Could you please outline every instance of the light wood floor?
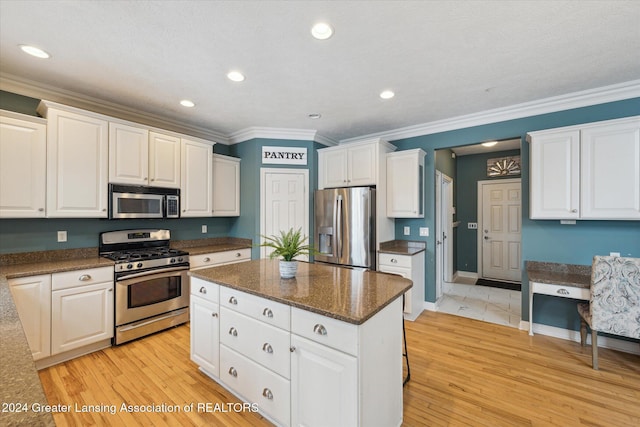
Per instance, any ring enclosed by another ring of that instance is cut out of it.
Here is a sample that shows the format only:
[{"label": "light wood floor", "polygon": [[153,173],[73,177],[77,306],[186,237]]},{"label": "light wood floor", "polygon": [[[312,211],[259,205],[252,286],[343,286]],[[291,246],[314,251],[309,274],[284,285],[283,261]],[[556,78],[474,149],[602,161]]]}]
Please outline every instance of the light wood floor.
[{"label": "light wood floor", "polygon": [[[425,312],[415,322],[406,322],[412,380],[404,388],[404,426],[468,425],[473,426],[577,426],[640,426],[640,357],[600,348],[600,371],[593,371],[590,366],[590,348],[571,342],[539,335],[531,337],[524,331],[441,313]],[[189,359],[189,328],[185,325],[121,346],[104,350],[40,371],[40,377],[50,404],[77,405],[117,405],[116,413],[65,413],[53,415],[58,426],[106,425],[111,426],[186,426],[190,425],[257,426],[270,424],[259,415],[251,412],[130,413],[119,411],[122,403],[144,405],[148,404],[185,405],[193,403],[238,402],[235,397],[201,373]]]}]

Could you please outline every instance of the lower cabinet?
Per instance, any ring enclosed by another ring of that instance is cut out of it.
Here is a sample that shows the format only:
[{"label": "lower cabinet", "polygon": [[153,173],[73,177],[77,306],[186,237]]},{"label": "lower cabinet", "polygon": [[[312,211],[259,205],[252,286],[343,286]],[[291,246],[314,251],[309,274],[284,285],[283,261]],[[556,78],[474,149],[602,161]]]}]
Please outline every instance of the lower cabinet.
[{"label": "lower cabinet", "polygon": [[51,275],[48,274],[8,280],[9,286],[34,360],[38,360],[48,356],[52,353],[50,344],[51,338],[50,332],[51,328]]},{"label": "lower cabinet", "polygon": [[413,281],[413,287],[405,293],[404,313],[407,320],[413,321],[423,312],[425,299],[424,288],[424,271],[425,267],[424,252],[420,252],[413,255],[403,255],[384,253],[379,253],[379,259],[378,270],[382,272],[396,274]]},{"label": "lower cabinet", "polygon": [[200,366],[201,369],[211,376],[219,377],[219,322],[218,285],[191,277],[191,284],[190,315],[190,333],[191,347],[190,352],[191,360]]}]

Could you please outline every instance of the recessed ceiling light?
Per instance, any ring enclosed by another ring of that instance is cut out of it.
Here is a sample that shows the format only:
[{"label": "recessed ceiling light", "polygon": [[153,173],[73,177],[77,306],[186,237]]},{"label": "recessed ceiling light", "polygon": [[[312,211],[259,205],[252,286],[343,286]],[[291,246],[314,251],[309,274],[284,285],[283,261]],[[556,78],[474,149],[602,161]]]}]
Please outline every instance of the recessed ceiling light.
[{"label": "recessed ceiling light", "polygon": [[195,104],[194,102],[190,100],[184,99],[185,100],[181,100],[180,103],[182,106],[190,108],[195,106]]},{"label": "recessed ceiling light", "polygon": [[321,118],[321,114],[317,113],[312,113],[307,116],[311,119],[317,119]]},{"label": "recessed ceiling light", "polygon": [[490,142],[485,142],[481,144],[482,146],[487,147],[492,147],[496,145],[497,143],[497,141],[488,141]]},{"label": "recessed ceiling light", "polygon": [[228,79],[229,79],[235,82],[241,82],[245,80],[245,76],[241,73],[237,71],[232,71],[227,74]]},{"label": "recessed ceiling light", "polygon": [[392,91],[390,90],[386,90],[382,92],[381,92],[379,96],[383,99],[390,99],[394,97],[395,95],[396,94]]},{"label": "recessed ceiling light", "polygon": [[311,33],[313,37],[319,40],[325,40],[329,38],[333,35],[333,28],[329,24],[322,22],[316,24],[311,28]]},{"label": "recessed ceiling light", "polygon": [[27,45],[19,45],[20,49],[24,52],[35,57],[45,59],[50,58],[50,55],[48,53],[41,49],[33,46]]}]

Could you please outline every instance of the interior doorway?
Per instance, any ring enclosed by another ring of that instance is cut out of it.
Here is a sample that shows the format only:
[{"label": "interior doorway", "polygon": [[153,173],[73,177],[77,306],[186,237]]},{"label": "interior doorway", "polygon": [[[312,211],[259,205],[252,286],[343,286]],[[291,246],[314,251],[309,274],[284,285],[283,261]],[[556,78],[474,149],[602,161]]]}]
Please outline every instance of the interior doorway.
[{"label": "interior doorway", "polygon": [[[260,235],[279,235],[281,231],[286,231],[292,228],[296,230],[301,229],[304,236],[309,236],[309,173],[307,169],[261,168],[260,191]],[[261,247],[261,258],[266,258],[270,255],[271,249],[266,247]],[[307,256],[299,259],[308,260]],[[261,243],[265,240],[261,237]]]},{"label": "interior doorway", "polygon": [[436,170],[436,236],[436,301],[442,297],[443,293],[443,286],[444,282],[451,282],[453,275],[453,249],[454,245],[453,238],[453,179],[440,171]]}]

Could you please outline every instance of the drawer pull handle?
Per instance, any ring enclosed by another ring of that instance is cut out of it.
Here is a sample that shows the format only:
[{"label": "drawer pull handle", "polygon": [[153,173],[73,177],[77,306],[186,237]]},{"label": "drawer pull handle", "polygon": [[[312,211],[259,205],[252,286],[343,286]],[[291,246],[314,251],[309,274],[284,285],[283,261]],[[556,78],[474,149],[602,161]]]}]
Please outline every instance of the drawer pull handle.
[{"label": "drawer pull handle", "polygon": [[327,331],[325,327],[324,326],[320,324],[316,324],[314,327],[313,331],[317,334],[320,335],[327,335]]},{"label": "drawer pull handle", "polygon": [[389,260],[391,261],[389,262],[396,263],[398,262],[397,259],[393,258]]},{"label": "drawer pull handle", "polygon": [[234,367],[230,367],[229,371],[228,372],[231,376],[236,377],[238,376],[237,371]]},{"label": "drawer pull handle", "polygon": [[562,289],[558,289],[557,292],[558,294],[563,295],[569,295],[570,292],[567,290],[563,288]]},{"label": "drawer pull handle", "polygon": [[243,255],[239,252],[237,252],[236,255],[236,257],[240,257]]},{"label": "drawer pull handle", "polygon": [[269,308],[265,308],[263,311],[263,316],[270,318],[273,318],[273,313],[271,309]]},{"label": "drawer pull handle", "polygon": [[203,294],[206,294],[207,292],[206,288],[204,286],[200,288],[199,292]]},{"label": "drawer pull handle", "polygon": [[264,388],[262,395],[268,399],[271,400],[273,400],[273,394],[270,389],[266,388]]},{"label": "drawer pull handle", "polygon": [[238,334],[236,328],[234,327],[232,327],[230,328],[228,333],[233,336],[236,337],[237,337]]},{"label": "drawer pull handle", "polygon": [[214,312],[212,313],[212,317],[217,318],[218,317],[218,313]]},{"label": "drawer pull handle", "polygon": [[92,279],[91,275],[87,274],[84,274],[79,277],[80,282],[81,281],[88,281]]},{"label": "drawer pull handle", "polygon": [[271,354],[273,353],[273,349],[271,345],[268,343],[264,343],[262,350],[267,353]]},{"label": "drawer pull handle", "polygon": [[204,258],[203,262],[207,263],[211,261],[212,260],[208,257],[207,257],[205,258]]},{"label": "drawer pull handle", "polygon": [[237,299],[233,296],[232,295],[229,299],[229,303],[235,305],[239,304],[238,303]]}]

